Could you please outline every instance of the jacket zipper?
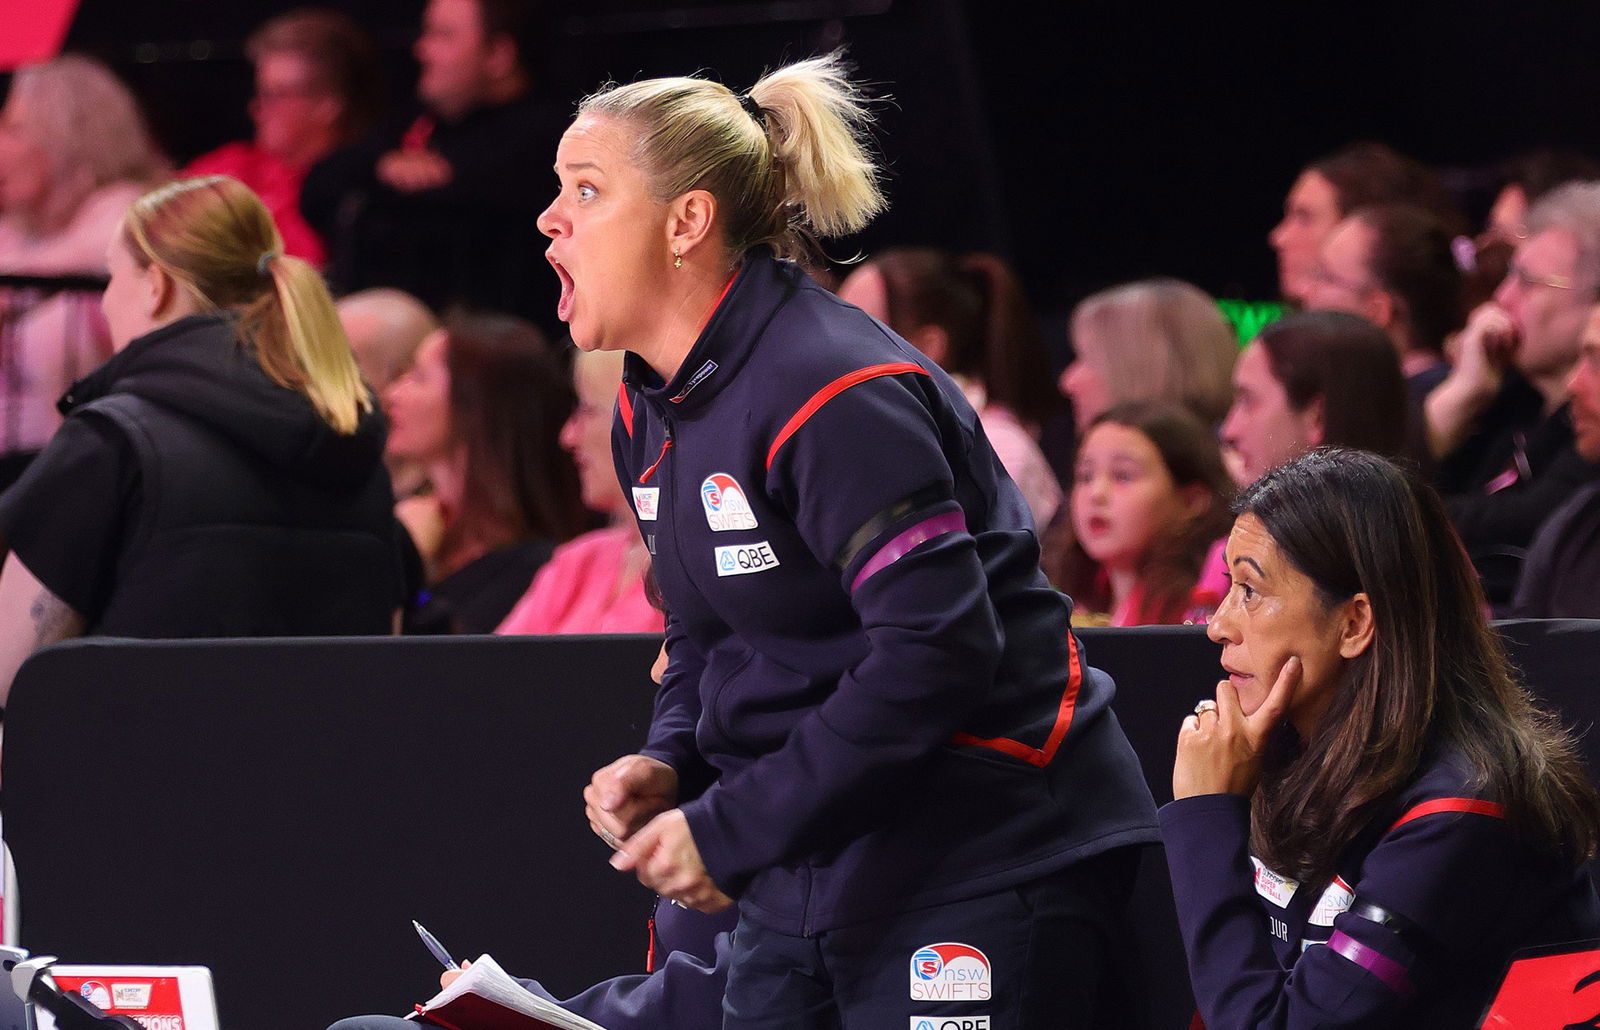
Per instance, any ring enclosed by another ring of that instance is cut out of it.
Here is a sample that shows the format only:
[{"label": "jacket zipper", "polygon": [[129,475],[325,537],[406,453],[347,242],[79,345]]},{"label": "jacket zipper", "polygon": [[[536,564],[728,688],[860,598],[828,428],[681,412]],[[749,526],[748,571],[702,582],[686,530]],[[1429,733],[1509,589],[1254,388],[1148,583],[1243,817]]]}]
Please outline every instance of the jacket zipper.
[{"label": "jacket zipper", "polygon": [[654,463],[640,475],[639,482],[642,484],[647,483],[665,459],[669,450],[673,445],[673,430],[670,422],[663,417],[664,441],[660,453]]}]

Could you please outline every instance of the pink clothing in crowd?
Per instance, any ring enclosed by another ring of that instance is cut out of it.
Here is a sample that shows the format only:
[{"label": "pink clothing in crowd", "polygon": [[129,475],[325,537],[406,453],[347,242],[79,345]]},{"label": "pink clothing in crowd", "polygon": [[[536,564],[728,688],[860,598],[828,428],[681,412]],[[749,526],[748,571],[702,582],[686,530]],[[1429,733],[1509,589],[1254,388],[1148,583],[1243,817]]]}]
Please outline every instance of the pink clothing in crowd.
[{"label": "pink clothing in crowd", "polygon": [[557,548],[547,563],[535,575],[529,588],[495,632],[501,635],[608,633],[663,633],[664,617],[648,600],[644,587],[645,562],[623,582],[631,551],[639,545],[638,530],[632,524],[590,531]]},{"label": "pink clothing in crowd", "polygon": [[[55,404],[68,386],[103,362],[111,353],[109,333],[100,310],[100,292],[72,292],[46,297],[34,290],[0,291],[0,437],[0,454],[42,450],[62,420]],[[106,251],[129,206],[146,188],[132,183],[115,183],[103,187],[86,198],[63,231],[47,236],[31,236],[16,220],[0,217],[0,273],[50,276],[107,274]]]},{"label": "pink clothing in crowd", "polygon": [[259,195],[271,214],[284,240],[285,252],[305,260],[319,268],[325,264],[326,250],[321,239],[304,220],[299,209],[301,187],[308,169],[293,166],[247,142],[233,142],[197,158],[182,172],[184,176],[226,175],[241,181]]},{"label": "pink clothing in crowd", "polygon": [[1033,516],[1035,525],[1040,532],[1050,523],[1063,503],[1063,492],[1033,433],[1004,405],[989,402],[985,391],[981,385],[965,377],[954,377],[980,418],[983,430],[1006,472],[1018,487]]},{"label": "pink clothing in crowd", "polygon": [[1225,549],[1228,537],[1218,538],[1208,551],[1202,565],[1195,589],[1197,597],[1204,594],[1213,598],[1209,605],[1214,609],[1221,604],[1222,600],[1231,588],[1232,582],[1225,560]]}]

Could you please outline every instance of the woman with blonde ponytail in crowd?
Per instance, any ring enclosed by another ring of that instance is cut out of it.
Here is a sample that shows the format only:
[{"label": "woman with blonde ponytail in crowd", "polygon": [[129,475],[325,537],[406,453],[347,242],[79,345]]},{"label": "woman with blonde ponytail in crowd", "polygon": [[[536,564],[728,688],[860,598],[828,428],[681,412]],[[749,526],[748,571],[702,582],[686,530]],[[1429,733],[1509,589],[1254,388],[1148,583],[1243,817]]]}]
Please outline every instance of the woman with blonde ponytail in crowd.
[{"label": "woman with blonde ponytail in crowd", "polygon": [[1135,758],[1109,712],[1110,679],[1082,664],[1064,599],[1045,583],[1026,503],[1001,468],[960,388],[918,349],[811,282],[796,263],[816,241],[857,231],[885,206],[866,136],[869,110],[836,55],[800,62],[767,75],[745,95],[697,78],[658,79],[608,88],[583,101],[556,154],[560,193],[539,219],[562,290],[558,310],[580,349],[627,352],[612,439],[619,475],[669,611],[666,670],[646,746],[598,771],[584,794],[591,828],[618,852],[612,862],[668,898],[709,912],[739,903],[721,1025],[732,1030],[899,1025],[946,1018],[1010,1027],[1045,1025],[1063,1013],[1086,1013],[1133,873],[1133,844],[1155,841],[1153,807]]},{"label": "woman with blonde ponytail in crowd", "polygon": [[307,262],[282,254],[282,238],[258,197],[235,179],[207,177],[170,182],[134,202],[106,253],[111,276],[103,304],[116,354],[70,388],[60,403],[67,420],[23,478],[0,498],[0,533],[9,552],[0,575],[0,701],[22,659],[42,644],[85,633],[138,637],[190,637],[380,633],[388,630],[402,593],[388,482],[382,459],[385,428],[363,383],[323,281]]}]

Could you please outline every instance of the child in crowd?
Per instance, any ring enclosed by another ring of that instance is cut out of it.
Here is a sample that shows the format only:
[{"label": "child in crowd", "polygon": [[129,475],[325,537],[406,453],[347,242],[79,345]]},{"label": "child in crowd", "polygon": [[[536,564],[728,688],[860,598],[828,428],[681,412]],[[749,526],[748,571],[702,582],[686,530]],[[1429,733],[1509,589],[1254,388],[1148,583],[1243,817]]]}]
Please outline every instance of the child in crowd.
[{"label": "child in crowd", "polygon": [[1192,414],[1174,406],[1133,401],[1109,409],[1092,423],[1080,446],[1070,504],[1070,539],[1058,541],[1053,581],[1076,601],[1073,624],[1126,626],[1204,622],[1221,598],[1212,578],[1202,575],[1202,564],[1214,542],[1226,529],[1232,489],[1214,437]]}]

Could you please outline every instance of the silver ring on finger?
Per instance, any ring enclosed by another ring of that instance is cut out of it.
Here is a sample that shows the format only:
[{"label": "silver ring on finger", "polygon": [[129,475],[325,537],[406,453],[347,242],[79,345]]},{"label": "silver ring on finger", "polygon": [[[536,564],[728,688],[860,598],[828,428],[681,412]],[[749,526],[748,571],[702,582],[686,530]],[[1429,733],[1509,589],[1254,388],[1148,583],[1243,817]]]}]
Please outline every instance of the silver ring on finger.
[{"label": "silver ring on finger", "polygon": [[1217,703],[1211,699],[1203,699],[1196,704],[1193,710],[1193,714],[1197,717],[1206,713],[1216,713],[1218,709]]},{"label": "silver ring on finger", "polygon": [[596,827],[596,831],[599,837],[614,851],[622,851],[622,843],[610,832],[603,827]]}]

